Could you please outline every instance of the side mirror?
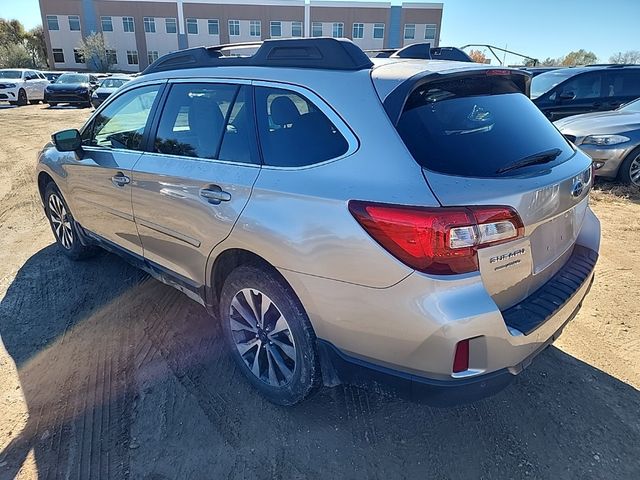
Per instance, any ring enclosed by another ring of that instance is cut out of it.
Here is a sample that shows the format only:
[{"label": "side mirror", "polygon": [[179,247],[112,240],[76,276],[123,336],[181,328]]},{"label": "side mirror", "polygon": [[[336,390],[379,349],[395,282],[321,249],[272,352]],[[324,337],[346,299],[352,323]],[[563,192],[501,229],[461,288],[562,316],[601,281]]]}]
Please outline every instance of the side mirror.
[{"label": "side mirror", "polygon": [[562,100],[571,100],[575,99],[576,95],[575,92],[571,91],[566,91],[568,92],[563,92],[560,94],[558,98]]},{"label": "side mirror", "polygon": [[52,135],[52,139],[55,145],[57,150],[62,152],[75,151],[79,150],[81,147],[81,137],[79,131],[76,129],[70,129],[57,132]]}]

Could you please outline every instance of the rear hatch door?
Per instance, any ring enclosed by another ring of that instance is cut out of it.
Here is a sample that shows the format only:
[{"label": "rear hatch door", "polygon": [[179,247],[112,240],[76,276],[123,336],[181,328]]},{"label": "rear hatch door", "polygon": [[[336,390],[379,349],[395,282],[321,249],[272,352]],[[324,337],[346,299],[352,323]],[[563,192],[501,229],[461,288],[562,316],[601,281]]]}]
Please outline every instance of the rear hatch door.
[{"label": "rear hatch door", "polygon": [[408,93],[397,120],[397,129],[413,157],[422,167],[426,182],[443,206],[471,206],[476,205],[509,206],[517,211],[525,227],[524,237],[502,244],[478,249],[478,257],[481,276],[486,288],[501,309],[506,309],[521,301],[543,285],[562,267],[570,255],[581,227],[588,203],[588,192],[591,186],[591,163],[587,156],[574,149],[524,94],[519,72],[513,73],[509,70],[488,70],[448,76],[442,75],[423,81]]}]

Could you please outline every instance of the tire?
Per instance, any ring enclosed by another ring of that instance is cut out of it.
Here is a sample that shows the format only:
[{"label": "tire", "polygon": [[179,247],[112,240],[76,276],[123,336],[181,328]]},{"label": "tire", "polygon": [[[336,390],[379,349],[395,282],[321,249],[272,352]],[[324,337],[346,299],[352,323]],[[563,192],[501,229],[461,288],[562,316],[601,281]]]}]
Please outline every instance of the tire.
[{"label": "tire", "polygon": [[[232,358],[251,385],[270,401],[276,404],[288,406],[301,402],[316,390],[321,382],[321,376],[315,334],[302,304],[291,288],[275,269],[259,265],[244,265],[234,269],[224,282],[220,299],[220,317],[227,347]],[[257,317],[263,317],[261,311],[265,304],[267,316],[256,322]]]},{"label": "tire", "polygon": [[24,89],[20,89],[18,93],[18,98],[16,104],[19,106],[23,106],[27,105],[28,101],[27,95],[25,90]]},{"label": "tire", "polygon": [[632,185],[640,187],[640,146],[629,153],[620,166],[618,172],[618,180],[627,185]]},{"label": "tire", "polygon": [[80,242],[78,225],[75,221],[62,195],[56,185],[52,181],[46,186],[44,195],[45,205],[45,212],[51,226],[57,244],[61,251],[68,257],[73,260],[80,260],[92,257],[97,253],[98,247],[84,245]]}]

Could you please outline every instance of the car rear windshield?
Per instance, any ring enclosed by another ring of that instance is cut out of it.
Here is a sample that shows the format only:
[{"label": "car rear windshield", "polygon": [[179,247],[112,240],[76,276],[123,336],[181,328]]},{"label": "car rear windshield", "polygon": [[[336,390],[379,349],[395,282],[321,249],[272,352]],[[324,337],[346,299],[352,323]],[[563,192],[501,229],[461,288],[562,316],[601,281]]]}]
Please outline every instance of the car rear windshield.
[{"label": "car rear windshield", "polygon": [[[508,77],[473,76],[429,83],[418,88],[409,96],[397,126],[398,132],[416,161],[428,170],[451,175],[481,177],[497,177],[508,175],[530,173],[564,162],[573,155],[574,151],[556,129]],[[520,168],[512,167],[523,162],[537,164]],[[533,157],[538,162],[525,162]],[[552,156],[542,154],[554,151]]]},{"label": "car rear windshield", "polygon": [[62,84],[85,83],[89,83],[89,76],[82,74],[63,74],[57,79],[55,83]]},{"label": "car rear windshield", "polygon": [[0,70],[0,78],[9,79],[20,79],[23,72],[19,71],[5,70]]}]

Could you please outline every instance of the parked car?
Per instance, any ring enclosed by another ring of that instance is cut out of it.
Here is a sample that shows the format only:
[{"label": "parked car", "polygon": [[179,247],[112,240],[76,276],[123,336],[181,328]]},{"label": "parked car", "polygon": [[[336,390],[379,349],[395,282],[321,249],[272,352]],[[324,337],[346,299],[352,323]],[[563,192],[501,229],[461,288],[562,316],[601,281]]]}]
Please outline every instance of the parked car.
[{"label": "parked car", "polygon": [[532,77],[535,77],[544,73],[545,73],[557,70],[562,67],[520,67],[524,70],[530,73],[531,73]]},{"label": "parked car", "polygon": [[541,74],[533,78],[531,88],[531,97],[533,101],[550,120],[554,121],[567,116],[598,111],[609,111],[640,97],[640,65],[610,65],[608,66],[594,66],[560,69]]},{"label": "parked car", "polygon": [[572,146],[528,99],[529,74],[520,70],[470,63],[404,59],[370,59],[352,42],[338,38],[265,40],[252,57],[227,56],[225,46],[184,50],[166,55],[106,100],[80,130],[61,130],[41,152],[37,167],[38,187],[59,248],[70,259],[88,258],[98,246],[119,254],[204,305],[220,321],[231,356],[251,384],[272,402],[290,405],[302,400],[322,384],[374,384],[445,406],[489,395],[503,388],[551,342],[576,313],[591,284],[599,248],[600,226],[588,203],[592,171],[589,157]]},{"label": "parked car", "polygon": [[94,108],[96,108],[108,97],[120,87],[132,79],[132,77],[126,76],[111,76],[113,77],[108,77],[102,80],[98,88],[92,93],[91,102]]},{"label": "parked car", "polygon": [[96,77],[92,74],[78,73],[65,73],[58,78],[54,83],[47,85],[44,94],[44,100],[51,106],[55,106],[61,103],[78,105],[83,106],[91,106],[91,97],[94,90],[98,88],[99,83]]},{"label": "parked car", "polygon": [[38,71],[27,69],[0,69],[0,101],[7,101],[12,105],[23,106],[28,103],[35,104],[44,100],[44,92],[45,88],[48,83],[45,76]]},{"label": "parked car", "polygon": [[53,71],[42,71],[44,72],[40,72],[48,79],[50,83],[54,83],[60,76],[66,73],[76,73],[74,72]]},{"label": "parked car", "polygon": [[595,171],[595,175],[610,178],[616,178],[624,183],[640,186],[640,98],[611,112],[601,112],[572,116],[555,122],[556,127],[572,142],[593,159]]}]

